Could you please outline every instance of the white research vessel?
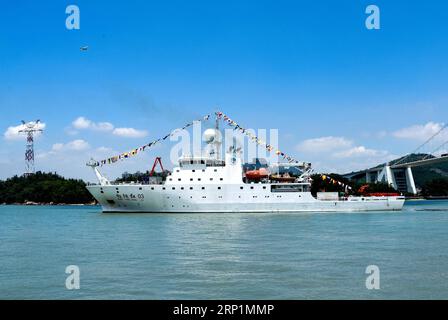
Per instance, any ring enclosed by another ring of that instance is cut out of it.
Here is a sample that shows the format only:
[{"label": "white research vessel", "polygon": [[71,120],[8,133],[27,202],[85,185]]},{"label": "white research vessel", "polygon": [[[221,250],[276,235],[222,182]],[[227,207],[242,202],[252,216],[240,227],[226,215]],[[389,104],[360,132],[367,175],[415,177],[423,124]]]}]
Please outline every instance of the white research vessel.
[{"label": "white research vessel", "polygon": [[89,191],[102,207],[103,212],[137,212],[160,213],[206,213],[211,212],[220,213],[243,212],[253,213],[262,212],[325,212],[386,211],[401,210],[405,200],[403,196],[360,197],[351,196],[341,197],[336,193],[318,193],[315,198],[311,192],[311,182],[309,176],[310,164],[304,163],[294,165],[302,170],[302,174],[293,181],[284,179],[275,179],[273,175],[254,180],[247,179],[239,152],[234,144],[225,154],[224,159],[220,159],[219,152],[221,145],[218,129],[207,129],[204,134],[208,146],[209,152],[207,156],[183,156],[179,159],[179,163],[161,184],[111,183],[99,172],[96,165],[92,165],[100,184],[86,186]]}]

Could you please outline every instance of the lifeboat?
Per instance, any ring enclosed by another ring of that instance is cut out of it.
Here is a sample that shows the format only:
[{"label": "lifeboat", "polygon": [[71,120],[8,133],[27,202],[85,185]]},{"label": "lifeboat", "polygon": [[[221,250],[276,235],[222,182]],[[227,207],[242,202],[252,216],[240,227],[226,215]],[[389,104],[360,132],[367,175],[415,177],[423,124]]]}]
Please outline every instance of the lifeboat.
[{"label": "lifeboat", "polygon": [[292,177],[288,175],[284,176],[278,175],[273,175],[269,178],[274,181],[285,182],[293,182],[297,179],[294,177]]},{"label": "lifeboat", "polygon": [[251,170],[246,172],[245,174],[247,179],[252,180],[260,180],[266,178],[268,178],[269,174],[269,171],[265,168],[261,168],[257,170]]}]

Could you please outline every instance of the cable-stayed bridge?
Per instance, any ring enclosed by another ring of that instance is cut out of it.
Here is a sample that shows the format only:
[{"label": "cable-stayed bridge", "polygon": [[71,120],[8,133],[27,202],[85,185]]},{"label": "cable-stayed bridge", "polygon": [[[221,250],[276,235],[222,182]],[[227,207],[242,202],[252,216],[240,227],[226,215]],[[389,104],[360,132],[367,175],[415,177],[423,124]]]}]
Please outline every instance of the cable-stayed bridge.
[{"label": "cable-stayed bridge", "polygon": [[446,124],[436,132],[419,146],[412,152],[396,160],[367,169],[349,173],[342,175],[342,176],[352,180],[358,180],[365,179],[366,182],[385,182],[401,192],[405,192],[417,194],[417,190],[413,175],[412,168],[422,166],[432,165],[444,162],[448,162],[448,151],[446,148],[448,145],[448,124]]}]

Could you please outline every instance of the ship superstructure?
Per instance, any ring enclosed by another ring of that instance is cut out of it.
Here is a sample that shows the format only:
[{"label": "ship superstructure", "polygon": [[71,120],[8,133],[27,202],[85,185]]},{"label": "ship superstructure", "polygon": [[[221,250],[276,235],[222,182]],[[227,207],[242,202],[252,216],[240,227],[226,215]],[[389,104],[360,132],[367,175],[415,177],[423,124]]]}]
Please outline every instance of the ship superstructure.
[{"label": "ship superstructure", "polygon": [[272,170],[244,172],[240,151],[235,144],[226,151],[222,158],[220,154],[221,146],[219,129],[206,129],[204,136],[207,146],[205,155],[195,156],[184,155],[179,160],[177,165],[161,184],[128,183],[112,183],[102,176],[94,162],[91,165],[95,172],[99,181],[99,185],[88,185],[87,189],[101,205],[104,212],[139,212],[162,213],[190,213],[213,212],[219,213],[242,212],[313,212],[401,210],[404,203],[404,197],[398,196],[365,197],[341,196],[337,193],[323,192],[313,196],[311,192],[310,170],[312,165],[308,163],[301,163],[289,164],[302,173],[294,177],[279,174],[279,170]]}]

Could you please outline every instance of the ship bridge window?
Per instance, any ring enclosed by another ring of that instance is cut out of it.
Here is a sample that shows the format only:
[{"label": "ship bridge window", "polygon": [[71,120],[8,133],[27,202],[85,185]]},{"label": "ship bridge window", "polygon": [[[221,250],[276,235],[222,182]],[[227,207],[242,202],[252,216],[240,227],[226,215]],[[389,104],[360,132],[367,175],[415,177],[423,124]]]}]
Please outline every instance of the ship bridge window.
[{"label": "ship bridge window", "polygon": [[218,190],[221,190],[221,187],[218,187]]},{"label": "ship bridge window", "polygon": [[213,181],[213,178],[210,178],[210,181]]},{"label": "ship bridge window", "polygon": [[178,178],[178,181],[181,181],[181,178]]},{"label": "ship bridge window", "polygon": [[223,178],[220,178],[220,181],[223,181]]}]

